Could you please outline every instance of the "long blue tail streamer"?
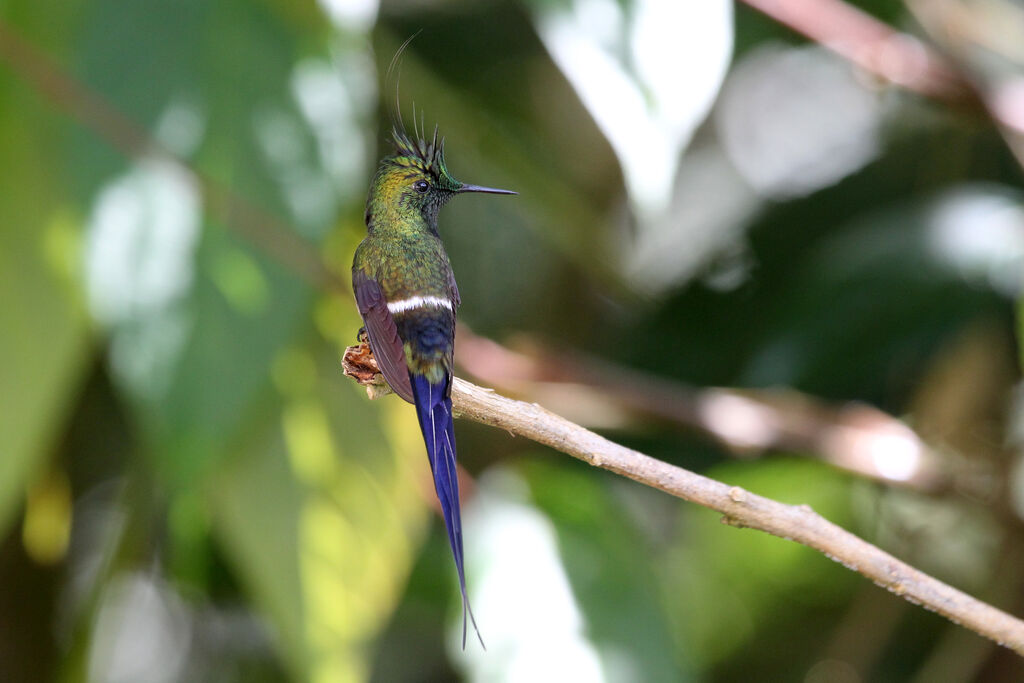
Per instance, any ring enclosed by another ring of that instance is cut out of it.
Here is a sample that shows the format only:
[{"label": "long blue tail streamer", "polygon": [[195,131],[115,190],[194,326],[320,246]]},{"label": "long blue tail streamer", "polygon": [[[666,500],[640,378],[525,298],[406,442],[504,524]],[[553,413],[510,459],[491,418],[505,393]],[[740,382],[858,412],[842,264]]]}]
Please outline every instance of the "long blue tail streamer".
[{"label": "long blue tail streamer", "polygon": [[472,623],[482,647],[485,647],[470,606],[466,588],[464,568],[462,532],[456,461],[454,430],[451,401],[448,390],[450,378],[446,378],[441,384],[431,384],[423,375],[410,374],[417,413],[434,479],[435,489],[440,502],[450,544],[458,574],[463,607],[463,648],[465,648],[467,632],[467,623]]}]

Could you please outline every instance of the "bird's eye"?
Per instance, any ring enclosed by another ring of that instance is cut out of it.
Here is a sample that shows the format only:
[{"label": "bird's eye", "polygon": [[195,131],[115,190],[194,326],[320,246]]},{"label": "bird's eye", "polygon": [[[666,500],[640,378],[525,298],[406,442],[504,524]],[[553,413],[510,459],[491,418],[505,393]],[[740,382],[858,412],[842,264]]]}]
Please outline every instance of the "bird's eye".
[{"label": "bird's eye", "polygon": [[425,193],[430,188],[429,184],[423,180],[419,180],[414,183],[413,187],[416,191],[420,193]]}]

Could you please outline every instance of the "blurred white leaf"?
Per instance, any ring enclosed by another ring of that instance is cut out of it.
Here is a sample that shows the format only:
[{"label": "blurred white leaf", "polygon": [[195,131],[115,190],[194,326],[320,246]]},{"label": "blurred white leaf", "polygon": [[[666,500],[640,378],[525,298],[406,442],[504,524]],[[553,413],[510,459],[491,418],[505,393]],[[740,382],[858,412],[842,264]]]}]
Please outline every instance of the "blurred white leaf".
[{"label": "blurred white leaf", "polygon": [[461,612],[448,637],[454,659],[461,662],[468,680],[498,682],[573,680],[583,683],[600,683],[607,680],[598,652],[585,635],[585,624],[560,557],[554,527],[543,513],[522,501],[527,495],[525,483],[511,471],[489,472],[481,478],[473,503],[465,512],[467,547],[467,572],[471,602],[488,651],[482,651],[471,635],[465,651],[461,649]]},{"label": "blurred white leaf", "polygon": [[821,47],[784,48],[774,46],[756,49],[734,67],[724,87],[715,114],[716,126],[723,146],[731,161],[754,190],[766,198],[781,199],[803,196],[834,183],[857,170],[877,156],[880,149],[878,130],[882,115],[882,106],[878,96],[858,81],[848,64]]},{"label": "blurred white leaf", "polygon": [[623,267],[631,285],[651,295],[669,289],[694,276],[713,258],[717,258],[716,269],[707,276],[707,284],[721,291],[740,286],[746,279],[751,267],[748,251],[742,240],[746,225],[763,203],[744,181],[718,145],[708,144],[690,150],[683,158],[675,185],[670,210],[659,219],[648,221],[621,250],[624,256]]},{"label": "blurred white leaf", "polygon": [[107,184],[98,194],[88,223],[85,252],[85,270],[90,308],[97,319],[112,328],[112,367],[119,379],[139,396],[152,397],[159,395],[171,377],[173,366],[187,335],[187,317],[180,304],[194,280],[194,255],[200,232],[201,210],[198,190],[184,170],[169,162],[145,159],[135,164],[127,173]]},{"label": "blurred white leaf", "polygon": [[1024,293],[1024,204],[1020,195],[1016,191],[996,185],[968,185],[957,188],[939,199],[931,210],[928,222],[929,244],[934,255],[942,262],[952,266],[968,279],[979,281],[1008,296],[1015,297]]},{"label": "blurred white leaf", "polygon": [[378,0],[318,0],[318,3],[335,26],[342,31],[351,31],[357,33],[368,31],[375,22],[379,6]]},{"label": "blurred white leaf", "polygon": [[144,574],[123,574],[111,582],[103,592],[90,651],[88,681],[98,683],[126,683],[145,680],[151,683],[172,683],[178,680],[188,659],[190,632],[186,609],[175,592],[161,582]]},{"label": "blurred white leaf", "polygon": [[704,0],[700,2],[675,2],[667,0],[635,0],[629,3],[612,0],[575,0],[570,3],[535,4],[535,15],[541,39],[610,143],[621,163],[630,200],[642,223],[668,210],[680,155],[708,111],[725,74],[731,56],[733,36],[731,3],[724,0]]}]

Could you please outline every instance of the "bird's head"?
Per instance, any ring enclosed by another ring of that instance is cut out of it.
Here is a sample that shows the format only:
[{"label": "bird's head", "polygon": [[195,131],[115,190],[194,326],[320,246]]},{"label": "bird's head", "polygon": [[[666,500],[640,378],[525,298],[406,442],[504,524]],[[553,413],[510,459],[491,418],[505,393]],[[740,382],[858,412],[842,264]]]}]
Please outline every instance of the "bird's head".
[{"label": "bird's head", "polygon": [[372,185],[367,208],[367,221],[379,209],[385,208],[402,212],[413,211],[420,213],[431,226],[436,226],[436,220],[439,209],[456,194],[475,192],[498,194],[517,194],[512,191],[497,189],[462,183],[454,178],[447,169],[444,156],[444,138],[439,140],[436,127],[431,142],[419,137],[411,138],[403,131],[396,128],[393,132],[396,152],[382,159]]}]

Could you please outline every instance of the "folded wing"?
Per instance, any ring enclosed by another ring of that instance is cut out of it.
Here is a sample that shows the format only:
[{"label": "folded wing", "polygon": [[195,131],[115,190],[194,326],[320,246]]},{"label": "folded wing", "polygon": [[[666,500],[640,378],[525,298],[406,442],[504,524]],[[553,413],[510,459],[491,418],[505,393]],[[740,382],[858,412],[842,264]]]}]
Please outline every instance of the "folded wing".
[{"label": "folded wing", "polygon": [[405,356],[404,344],[398,333],[397,328],[380,285],[360,268],[355,268],[353,272],[353,286],[358,307],[368,335],[370,345],[382,374],[395,393],[408,402],[413,403],[414,398]]}]

